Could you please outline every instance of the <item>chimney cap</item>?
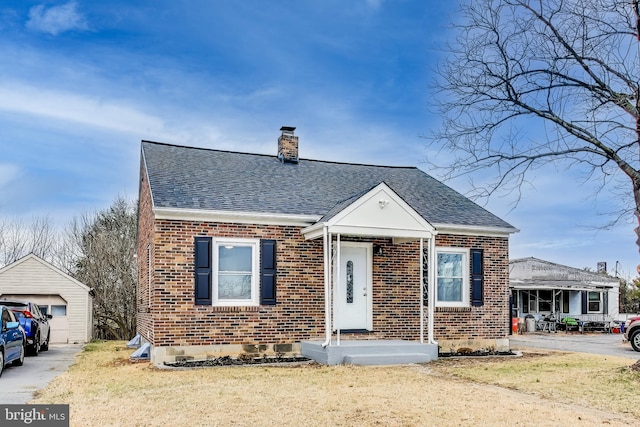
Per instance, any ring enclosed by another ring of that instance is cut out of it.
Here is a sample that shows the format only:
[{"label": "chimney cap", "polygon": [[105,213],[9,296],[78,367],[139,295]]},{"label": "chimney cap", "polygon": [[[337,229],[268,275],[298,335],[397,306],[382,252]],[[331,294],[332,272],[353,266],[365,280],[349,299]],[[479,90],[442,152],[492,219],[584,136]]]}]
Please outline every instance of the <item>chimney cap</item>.
[{"label": "chimney cap", "polygon": [[280,130],[281,130],[283,134],[293,134],[294,130],[295,132],[296,127],[284,126],[282,126]]}]

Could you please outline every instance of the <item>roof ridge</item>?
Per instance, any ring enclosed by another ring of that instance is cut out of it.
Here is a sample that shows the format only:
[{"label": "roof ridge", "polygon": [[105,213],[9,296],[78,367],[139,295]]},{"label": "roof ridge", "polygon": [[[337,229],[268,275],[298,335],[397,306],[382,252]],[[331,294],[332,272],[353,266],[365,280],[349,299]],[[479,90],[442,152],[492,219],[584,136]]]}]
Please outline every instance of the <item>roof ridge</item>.
[{"label": "roof ridge", "polygon": [[[244,152],[203,147],[199,147],[168,143],[146,140],[140,141],[144,144],[145,143],[159,145],[170,147],[182,148],[214,152],[245,155],[266,157],[277,158],[277,156],[268,154]],[[359,166],[383,168],[402,169],[420,169],[416,166],[403,166],[385,165],[336,161],[315,159],[299,158],[299,161],[312,162],[316,162],[328,164]]]}]

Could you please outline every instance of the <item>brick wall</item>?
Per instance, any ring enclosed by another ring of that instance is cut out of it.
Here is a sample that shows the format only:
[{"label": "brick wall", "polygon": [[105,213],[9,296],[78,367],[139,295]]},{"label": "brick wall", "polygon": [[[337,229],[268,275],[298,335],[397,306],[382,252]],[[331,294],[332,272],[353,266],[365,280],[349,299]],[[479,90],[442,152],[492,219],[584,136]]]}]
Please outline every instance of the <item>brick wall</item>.
[{"label": "brick wall", "polygon": [[[138,253],[139,269],[138,303],[138,332],[155,346],[172,346],[291,343],[309,339],[324,339],[324,289],[322,240],[305,241],[298,227],[160,220],[154,220],[148,186],[143,173],[140,189]],[[195,306],[194,301],[194,236],[260,238],[277,239],[277,302],[276,306],[240,307]],[[344,339],[419,339],[420,301],[420,262],[418,242],[394,244],[388,239],[368,240],[382,247],[382,255],[373,255],[373,332],[366,334],[343,334]],[[451,340],[496,339],[505,337],[508,330],[508,238],[443,235],[436,238],[436,245],[484,249],[484,306],[465,309],[438,309],[435,315],[435,339]],[[152,264],[150,310],[148,286],[147,248],[150,248]],[[343,237],[343,241],[360,240]]]},{"label": "brick wall", "polygon": [[434,334],[436,340],[468,340],[497,339],[504,338],[508,335],[509,327],[509,296],[508,279],[509,269],[508,238],[447,235],[438,235],[436,239],[436,246],[484,249],[483,259],[484,277],[484,302],[482,306],[463,309],[455,308],[436,308],[434,320]]}]

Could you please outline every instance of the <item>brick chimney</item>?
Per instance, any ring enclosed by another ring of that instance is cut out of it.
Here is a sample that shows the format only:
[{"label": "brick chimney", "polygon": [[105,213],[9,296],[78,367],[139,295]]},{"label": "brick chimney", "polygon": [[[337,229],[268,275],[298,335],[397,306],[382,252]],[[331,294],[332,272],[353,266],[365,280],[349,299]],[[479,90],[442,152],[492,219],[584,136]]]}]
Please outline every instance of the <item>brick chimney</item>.
[{"label": "brick chimney", "polygon": [[282,133],[278,140],[278,151],[277,156],[280,161],[284,163],[298,163],[298,137],[294,135],[295,127],[290,127],[284,126],[280,129]]}]

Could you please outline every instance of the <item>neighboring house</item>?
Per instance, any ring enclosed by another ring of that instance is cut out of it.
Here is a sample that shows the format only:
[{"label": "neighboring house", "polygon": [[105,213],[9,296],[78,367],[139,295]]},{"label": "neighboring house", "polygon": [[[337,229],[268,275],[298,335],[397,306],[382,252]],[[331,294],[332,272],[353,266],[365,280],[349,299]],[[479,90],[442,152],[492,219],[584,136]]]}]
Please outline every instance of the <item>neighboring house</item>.
[{"label": "neighboring house", "polygon": [[298,155],[298,138],[290,127],[282,127],[276,156],[186,147],[142,141],[139,189],[138,254],[139,270],[137,332],[151,344],[151,359],[156,362],[250,352],[261,354],[300,353],[305,343],[315,342],[330,350],[362,340],[396,343],[400,340],[424,344],[437,354],[438,345],[445,351],[461,347],[508,348],[509,319],[508,260],[508,238],[515,228],[415,167],[392,167],[300,159]]},{"label": "neighboring house", "polygon": [[579,319],[615,318],[618,314],[619,306],[619,280],[604,273],[596,273],[530,257],[510,261],[510,269],[509,278],[512,295],[513,306],[517,309],[517,317],[524,317],[529,314],[539,317],[547,317],[552,314],[559,320],[564,317],[573,317]]},{"label": "neighboring house", "polygon": [[93,299],[91,289],[34,254],[30,254],[13,263],[6,266],[0,270],[0,305],[2,299],[9,300],[30,301],[36,303],[44,314],[49,314],[53,317],[49,321],[51,329],[51,343],[86,343],[92,339],[92,309]]}]

